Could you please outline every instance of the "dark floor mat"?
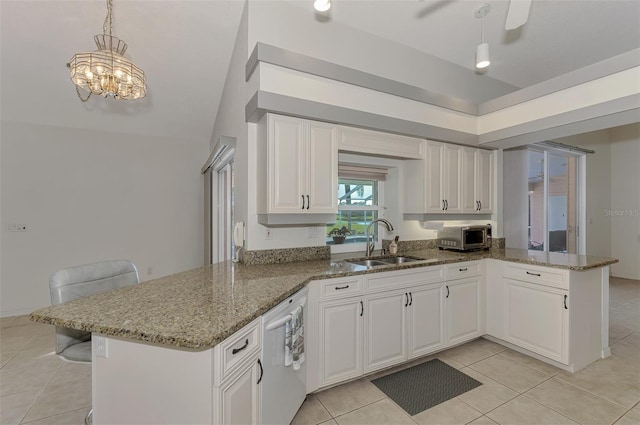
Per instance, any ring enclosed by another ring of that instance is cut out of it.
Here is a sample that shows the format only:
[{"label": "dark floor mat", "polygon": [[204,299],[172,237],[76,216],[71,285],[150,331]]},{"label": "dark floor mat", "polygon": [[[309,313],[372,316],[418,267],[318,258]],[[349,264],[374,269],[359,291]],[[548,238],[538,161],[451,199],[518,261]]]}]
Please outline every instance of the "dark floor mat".
[{"label": "dark floor mat", "polygon": [[435,359],[412,367],[371,381],[375,385],[396,403],[412,416],[481,385],[482,383],[468,376],[438,359]]}]

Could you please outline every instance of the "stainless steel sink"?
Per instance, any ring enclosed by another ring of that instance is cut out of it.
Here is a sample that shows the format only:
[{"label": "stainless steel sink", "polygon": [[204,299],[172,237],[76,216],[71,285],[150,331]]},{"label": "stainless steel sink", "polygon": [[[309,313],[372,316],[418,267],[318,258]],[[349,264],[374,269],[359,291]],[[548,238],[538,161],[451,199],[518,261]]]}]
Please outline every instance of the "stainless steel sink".
[{"label": "stainless steel sink", "polygon": [[389,264],[391,263],[387,263],[376,260],[367,259],[365,260],[344,260],[348,263],[357,265],[362,266],[369,267],[384,266]]},{"label": "stainless steel sink", "polygon": [[418,261],[422,260],[410,257],[397,256],[399,257],[391,257],[378,259],[375,261],[385,262],[383,263],[390,264],[400,264]]},{"label": "stainless steel sink", "polygon": [[398,256],[396,257],[376,258],[372,259],[355,259],[345,260],[345,262],[359,266],[363,266],[369,268],[407,263],[417,261],[421,261],[420,259],[409,257]]}]

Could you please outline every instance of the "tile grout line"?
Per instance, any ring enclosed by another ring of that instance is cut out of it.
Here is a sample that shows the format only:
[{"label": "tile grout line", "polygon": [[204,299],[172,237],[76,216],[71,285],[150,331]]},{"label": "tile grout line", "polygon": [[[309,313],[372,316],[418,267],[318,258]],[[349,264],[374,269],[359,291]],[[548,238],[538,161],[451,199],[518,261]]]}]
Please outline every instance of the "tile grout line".
[{"label": "tile grout line", "polygon": [[586,389],[579,386],[573,383],[565,381],[559,378],[558,379],[559,381],[564,384],[568,385],[585,392],[598,398],[604,401],[612,404],[623,409],[627,409],[627,407],[621,405],[613,401],[607,399]]}]

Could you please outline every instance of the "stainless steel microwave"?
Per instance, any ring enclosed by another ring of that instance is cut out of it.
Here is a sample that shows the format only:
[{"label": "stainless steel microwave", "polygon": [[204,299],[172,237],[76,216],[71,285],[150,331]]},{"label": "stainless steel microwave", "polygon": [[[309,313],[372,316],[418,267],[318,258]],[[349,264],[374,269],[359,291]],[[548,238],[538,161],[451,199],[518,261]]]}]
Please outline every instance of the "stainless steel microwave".
[{"label": "stainless steel microwave", "polygon": [[446,249],[462,251],[467,251],[489,249],[491,246],[491,224],[485,225],[474,225],[452,226],[446,226],[438,232],[437,246],[441,249]]}]

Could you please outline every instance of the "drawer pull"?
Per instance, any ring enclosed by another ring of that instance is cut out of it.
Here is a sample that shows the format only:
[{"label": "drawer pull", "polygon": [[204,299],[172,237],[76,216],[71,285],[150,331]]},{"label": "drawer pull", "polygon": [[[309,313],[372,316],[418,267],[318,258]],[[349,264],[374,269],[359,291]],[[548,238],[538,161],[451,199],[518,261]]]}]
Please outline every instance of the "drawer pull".
[{"label": "drawer pull", "polygon": [[232,351],[233,356],[234,355],[243,350],[247,348],[249,344],[249,340],[247,338],[245,342],[245,343],[242,347],[238,348],[234,348]]},{"label": "drawer pull", "polygon": [[449,291],[449,287],[450,286],[446,285],[447,295],[446,293],[446,298],[448,298],[450,293]]},{"label": "drawer pull", "polygon": [[459,271],[462,272],[466,271],[469,269],[467,268],[460,268]]},{"label": "drawer pull", "polygon": [[301,195],[302,201],[302,208],[300,209],[304,210],[305,208],[305,204],[304,195]]},{"label": "drawer pull", "polygon": [[346,286],[337,286],[336,285],[335,290],[340,290],[349,288],[349,285],[344,285]]},{"label": "drawer pull", "polygon": [[409,302],[409,306],[413,305],[412,304],[412,294],[413,293],[409,292],[410,301]]},{"label": "drawer pull", "polygon": [[405,306],[406,308],[409,304],[409,298],[408,293],[405,293],[406,300],[405,303],[404,307]]},{"label": "drawer pull", "polygon": [[363,301],[360,301],[361,310],[360,315],[362,318],[364,311],[364,306]]},{"label": "drawer pull", "polygon": [[307,204],[306,209],[309,210],[310,204],[310,196],[308,195],[306,195],[307,199]]},{"label": "drawer pull", "polygon": [[264,372],[262,364],[260,359],[258,359],[257,362],[260,368],[260,374],[259,378],[257,382],[257,384],[260,384],[262,380]]},{"label": "drawer pull", "polygon": [[564,308],[567,309],[568,309],[567,304],[567,297],[569,296],[565,295],[564,296]]},{"label": "drawer pull", "polygon": [[539,277],[542,275],[538,273],[532,273],[528,271],[526,271],[526,274]]}]

